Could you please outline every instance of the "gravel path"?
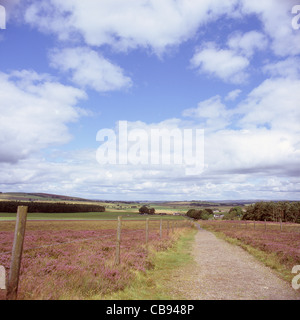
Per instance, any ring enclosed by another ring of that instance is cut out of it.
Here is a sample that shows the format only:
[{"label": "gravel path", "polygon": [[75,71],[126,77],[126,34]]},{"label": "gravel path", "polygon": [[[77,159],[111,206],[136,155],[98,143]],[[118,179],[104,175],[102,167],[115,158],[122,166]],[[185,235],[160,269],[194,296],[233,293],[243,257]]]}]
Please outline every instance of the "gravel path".
[{"label": "gravel path", "polygon": [[195,243],[193,248],[193,252],[195,263],[183,269],[177,274],[172,276],[172,284],[170,289],[176,294],[186,299],[193,300],[300,300],[300,290],[294,290],[290,284],[282,280],[269,268],[264,265],[240,247],[230,244],[223,240],[219,239],[213,234],[200,228],[195,238]]}]

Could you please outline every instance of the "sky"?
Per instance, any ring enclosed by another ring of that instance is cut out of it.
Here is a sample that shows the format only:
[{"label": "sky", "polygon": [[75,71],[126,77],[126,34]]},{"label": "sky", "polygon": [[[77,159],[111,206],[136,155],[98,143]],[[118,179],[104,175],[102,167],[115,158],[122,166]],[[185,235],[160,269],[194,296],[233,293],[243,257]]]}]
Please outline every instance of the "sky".
[{"label": "sky", "polygon": [[[300,200],[300,9],[298,0],[78,0],[1,0],[0,21],[0,192],[38,192],[60,194],[93,199],[118,200],[236,200],[246,199]],[[151,133],[154,129],[169,133],[175,131],[184,137],[184,132],[201,130],[204,139],[199,141],[194,137],[181,140],[182,148],[178,151],[172,141],[170,155],[188,150],[194,153],[198,145],[200,153],[195,155],[202,161],[201,170],[188,175],[186,168],[192,165],[184,156],[178,164],[172,157],[170,162],[150,162],[158,151],[160,158],[169,151],[162,146],[158,149],[151,148]],[[103,161],[110,146],[115,146],[117,156],[131,155],[126,163]],[[117,143],[113,145],[109,137],[101,139],[99,132],[114,133]],[[126,123],[128,136],[127,143],[119,130],[119,123]]]}]

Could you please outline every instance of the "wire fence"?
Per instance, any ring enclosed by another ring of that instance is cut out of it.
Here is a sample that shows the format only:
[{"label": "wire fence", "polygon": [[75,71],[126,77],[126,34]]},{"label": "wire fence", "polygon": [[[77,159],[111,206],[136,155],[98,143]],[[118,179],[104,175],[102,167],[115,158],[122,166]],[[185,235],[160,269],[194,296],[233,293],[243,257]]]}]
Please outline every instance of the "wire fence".
[{"label": "wire fence", "polygon": [[[117,221],[103,222],[98,221],[93,223],[91,230],[88,229],[86,225],[82,226],[87,230],[80,230],[79,223],[74,230],[63,230],[63,221],[59,224],[57,221],[58,231],[52,225],[51,230],[47,230],[47,222],[44,222],[42,228],[46,230],[33,230],[29,221],[24,238],[24,247],[22,252],[26,267],[34,257],[39,257],[47,251],[52,251],[56,248],[63,247],[69,247],[65,251],[68,254],[76,254],[77,247],[85,251],[93,250],[98,254],[107,251],[106,259],[114,259],[114,265],[122,264],[121,254],[133,255],[132,251],[139,251],[141,256],[147,253],[149,244],[156,243],[164,244],[176,230],[188,227],[192,227],[192,223],[186,220],[152,219],[147,218],[143,221],[139,220],[127,220],[119,218]],[[7,272],[11,272],[12,262],[8,263],[11,255],[12,257],[12,239],[13,241],[12,232],[6,231],[0,233],[0,265],[4,265]],[[64,259],[64,251],[60,249],[59,256],[60,260]],[[10,277],[6,276],[6,288],[9,287]],[[70,245],[75,245],[74,249],[70,249]],[[23,267],[23,275],[25,269],[29,270]],[[17,295],[13,298],[16,299]]]},{"label": "wire fence", "polygon": [[252,230],[268,232],[291,232],[300,233],[300,224],[296,223],[286,222],[278,221],[280,222],[271,221],[263,220],[265,221],[247,220],[211,220],[207,221],[202,221],[203,224],[210,224],[215,226],[221,228],[225,226],[232,228],[239,229]]}]

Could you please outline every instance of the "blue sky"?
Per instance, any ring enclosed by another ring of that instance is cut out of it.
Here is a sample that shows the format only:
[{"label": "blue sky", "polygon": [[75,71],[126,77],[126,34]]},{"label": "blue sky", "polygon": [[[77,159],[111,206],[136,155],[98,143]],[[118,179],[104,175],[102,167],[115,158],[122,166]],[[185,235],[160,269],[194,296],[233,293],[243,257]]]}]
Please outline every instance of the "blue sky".
[{"label": "blue sky", "polygon": [[[96,199],[143,200],[299,199],[300,183],[299,175],[300,151],[300,29],[293,28],[292,21],[295,16],[291,12],[297,1],[267,0],[202,0],[110,0],[88,1],[70,0],[63,1],[0,0],[6,11],[6,28],[0,31],[0,192],[48,192]],[[100,129],[115,129],[119,121],[126,120],[131,130],[142,129],[148,132],[153,128],[176,129],[205,129],[204,171],[195,176],[185,175],[185,165],[100,165],[95,156],[100,143],[95,138]]]}]

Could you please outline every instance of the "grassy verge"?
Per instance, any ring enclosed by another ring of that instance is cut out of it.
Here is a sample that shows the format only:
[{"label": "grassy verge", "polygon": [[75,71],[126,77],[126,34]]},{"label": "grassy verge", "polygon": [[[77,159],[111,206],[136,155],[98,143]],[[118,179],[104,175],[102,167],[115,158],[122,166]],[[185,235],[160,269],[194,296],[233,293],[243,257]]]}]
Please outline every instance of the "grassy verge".
[{"label": "grassy verge", "polygon": [[157,252],[151,252],[149,262],[154,267],[146,272],[137,272],[134,280],[131,284],[123,290],[109,295],[103,296],[97,295],[91,298],[97,300],[173,300],[184,299],[184,297],[177,296],[168,290],[167,282],[170,280],[172,274],[174,274],[179,269],[194,261],[191,255],[192,242],[193,243],[196,230],[190,229],[181,234],[171,249],[165,251]]},{"label": "grassy verge", "polygon": [[280,278],[290,283],[295,275],[291,273],[291,270],[281,263],[279,258],[275,252],[268,252],[264,251],[245,243],[238,239],[230,237],[219,231],[216,231],[208,226],[202,225],[200,226],[209,231],[214,233],[217,237],[226,241],[232,244],[237,245],[241,247],[260,261],[265,265],[275,271]]}]

